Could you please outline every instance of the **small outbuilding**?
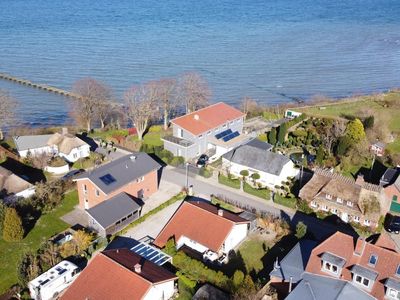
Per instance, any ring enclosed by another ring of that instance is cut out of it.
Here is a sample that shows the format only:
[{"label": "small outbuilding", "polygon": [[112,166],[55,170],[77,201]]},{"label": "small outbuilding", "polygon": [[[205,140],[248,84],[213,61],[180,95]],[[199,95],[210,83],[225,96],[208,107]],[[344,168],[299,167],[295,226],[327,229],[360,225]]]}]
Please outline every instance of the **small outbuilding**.
[{"label": "small outbuilding", "polygon": [[142,207],[144,204],[142,200],[133,197],[123,192],[87,210],[89,227],[97,232],[104,237],[108,235],[111,235],[121,230],[129,224],[140,217]]}]

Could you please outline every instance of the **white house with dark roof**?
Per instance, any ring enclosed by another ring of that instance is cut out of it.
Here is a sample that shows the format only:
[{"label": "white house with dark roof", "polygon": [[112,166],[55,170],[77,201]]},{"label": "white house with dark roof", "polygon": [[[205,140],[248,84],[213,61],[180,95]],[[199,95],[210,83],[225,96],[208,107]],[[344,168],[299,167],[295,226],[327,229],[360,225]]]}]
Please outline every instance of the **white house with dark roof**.
[{"label": "white house with dark roof", "polygon": [[35,189],[34,185],[5,168],[0,165],[0,196],[6,200],[9,200],[19,198],[27,198],[31,196],[35,193]]},{"label": "white house with dark roof", "polygon": [[16,136],[13,137],[19,156],[24,158],[29,155],[36,156],[43,154],[62,157],[69,162],[74,162],[81,158],[89,157],[90,153],[90,146],[85,142],[76,136],[69,134],[64,127],[62,134],[58,133],[42,135]]},{"label": "white house with dark roof", "polygon": [[230,151],[222,156],[222,160],[223,168],[233,175],[239,177],[242,170],[248,170],[250,174],[257,173],[260,175],[260,179],[256,182],[273,190],[276,186],[281,186],[282,182],[286,181],[290,178],[296,177],[299,173],[299,169],[295,167],[294,163],[286,156],[272,152],[272,145],[261,141],[257,139],[253,139],[253,140]]}]

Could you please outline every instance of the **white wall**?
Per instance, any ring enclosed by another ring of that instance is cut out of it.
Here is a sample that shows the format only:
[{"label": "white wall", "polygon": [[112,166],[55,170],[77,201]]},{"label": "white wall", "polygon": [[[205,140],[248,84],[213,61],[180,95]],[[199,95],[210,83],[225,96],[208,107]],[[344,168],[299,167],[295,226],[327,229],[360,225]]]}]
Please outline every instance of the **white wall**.
[{"label": "white wall", "polygon": [[44,146],[46,147],[37,148],[26,150],[18,151],[19,155],[24,158],[27,157],[28,153],[29,152],[30,152],[32,156],[39,155],[43,153],[52,154],[57,154],[58,151],[56,147]]},{"label": "white wall", "polygon": [[70,153],[68,154],[60,152],[59,155],[59,156],[64,158],[68,161],[70,162],[74,162],[81,158],[88,157],[90,154],[90,146],[88,145],[83,145],[78,148],[76,148],[72,149]]},{"label": "white wall", "polygon": [[[283,181],[287,181],[287,177],[296,177],[299,173],[299,169],[295,168],[295,165],[290,161],[283,167],[281,172],[278,176],[276,175],[267,173],[259,170],[254,170],[260,174],[260,179],[256,181],[262,184],[260,185],[273,189],[277,185],[281,185]],[[228,168],[231,174],[241,178],[240,171],[244,170],[248,170],[250,174],[247,178],[248,181],[251,181],[250,176],[252,173],[248,167],[244,166],[231,162],[223,157],[223,162],[224,168]]]},{"label": "white wall", "polygon": [[143,300],[164,300],[172,298],[174,294],[174,280],[171,280],[166,282],[153,285],[148,292],[143,298]]},{"label": "white wall", "polygon": [[45,167],[45,171],[46,171],[53,174],[64,174],[68,172],[69,170],[69,166],[67,163],[63,166],[59,167],[55,167],[47,166]]},{"label": "white wall", "polygon": [[248,225],[247,223],[245,224],[236,224],[231,231],[225,241],[224,246],[224,252],[227,253],[231,250],[235,248],[238,244],[246,238],[248,231]]},{"label": "white wall", "polygon": [[184,245],[185,245],[199,252],[200,253],[202,253],[208,250],[209,248],[199,243],[188,238],[184,236],[181,236],[177,242],[176,244],[176,248],[178,249]]}]

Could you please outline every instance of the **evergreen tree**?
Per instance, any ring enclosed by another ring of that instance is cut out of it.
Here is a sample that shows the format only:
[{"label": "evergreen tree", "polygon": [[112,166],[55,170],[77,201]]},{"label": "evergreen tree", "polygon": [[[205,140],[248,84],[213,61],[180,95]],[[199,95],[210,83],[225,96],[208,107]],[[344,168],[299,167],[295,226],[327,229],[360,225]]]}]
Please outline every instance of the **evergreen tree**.
[{"label": "evergreen tree", "polygon": [[232,281],[232,282],[234,289],[238,289],[242,284],[244,279],[244,273],[242,271],[238,270],[236,270],[233,276]]},{"label": "evergreen tree", "polygon": [[7,208],[6,211],[4,219],[3,228],[3,239],[6,241],[17,241],[22,240],[22,239],[24,235],[24,228],[23,228],[21,219],[18,214],[15,208]]},{"label": "evergreen tree", "polygon": [[352,143],[353,145],[358,143],[365,138],[366,135],[365,134],[364,127],[362,123],[359,119],[355,119],[355,120],[349,122],[346,128],[345,134],[349,139]]},{"label": "evergreen tree", "polygon": [[296,231],[295,235],[297,239],[300,239],[304,237],[307,232],[307,225],[306,225],[302,222],[301,221],[297,223],[296,227]]},{"label": "evergreen tree", "polygon": [[351,141],[349,137],[345,136],[344,136],[340,138],[336,149],[336,155],[341,156],[345,155],[348,150],[351,146]]},{"label": "evergreen tree", "polygon": [[20,284],[24,287],[26,287],[29,281],[30,281],[37,277],[41,274],[41,268],[37,256],[31,253],[26,253],[23,257],[18,267],[18,276]]},{"label": "evergreen tree", "polygon": [[287,125],[288,124],[284,123],[280,125],[278,135],[278,142],[280,145],[284,144],[285,140],[285,138],[287,131]]},{"label": "evergreen tree", "polygon": [[268,142],[273,145],[275,145],[277,141],[276,139],[277,133],[276,129],[274,126],[269,133],[268,136]]},{"label": "evergreen tree", "polygon": [[7,208],[3,203],[1,199],[0,200],[0,236],[2,235],[3,231],[3,227],[5,215],[6,209]]},{"label": "evergreen tree", "polygon": [[322,165],[324,159],[325,153],[323,148],[322,145],[320,145],[317,150],[316,157],[316,162],[320,165]]}]

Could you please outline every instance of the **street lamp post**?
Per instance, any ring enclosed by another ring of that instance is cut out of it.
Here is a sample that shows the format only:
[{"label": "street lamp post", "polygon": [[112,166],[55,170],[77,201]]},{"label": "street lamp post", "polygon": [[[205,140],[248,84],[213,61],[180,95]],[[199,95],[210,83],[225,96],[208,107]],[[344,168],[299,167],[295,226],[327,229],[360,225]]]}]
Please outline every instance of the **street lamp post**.
[{"label": "street lamp post", "polygon": [[188,178],[189,164],[190,163],[186,162],[186,190],[188,190],[189,186],[188,182]]}]

